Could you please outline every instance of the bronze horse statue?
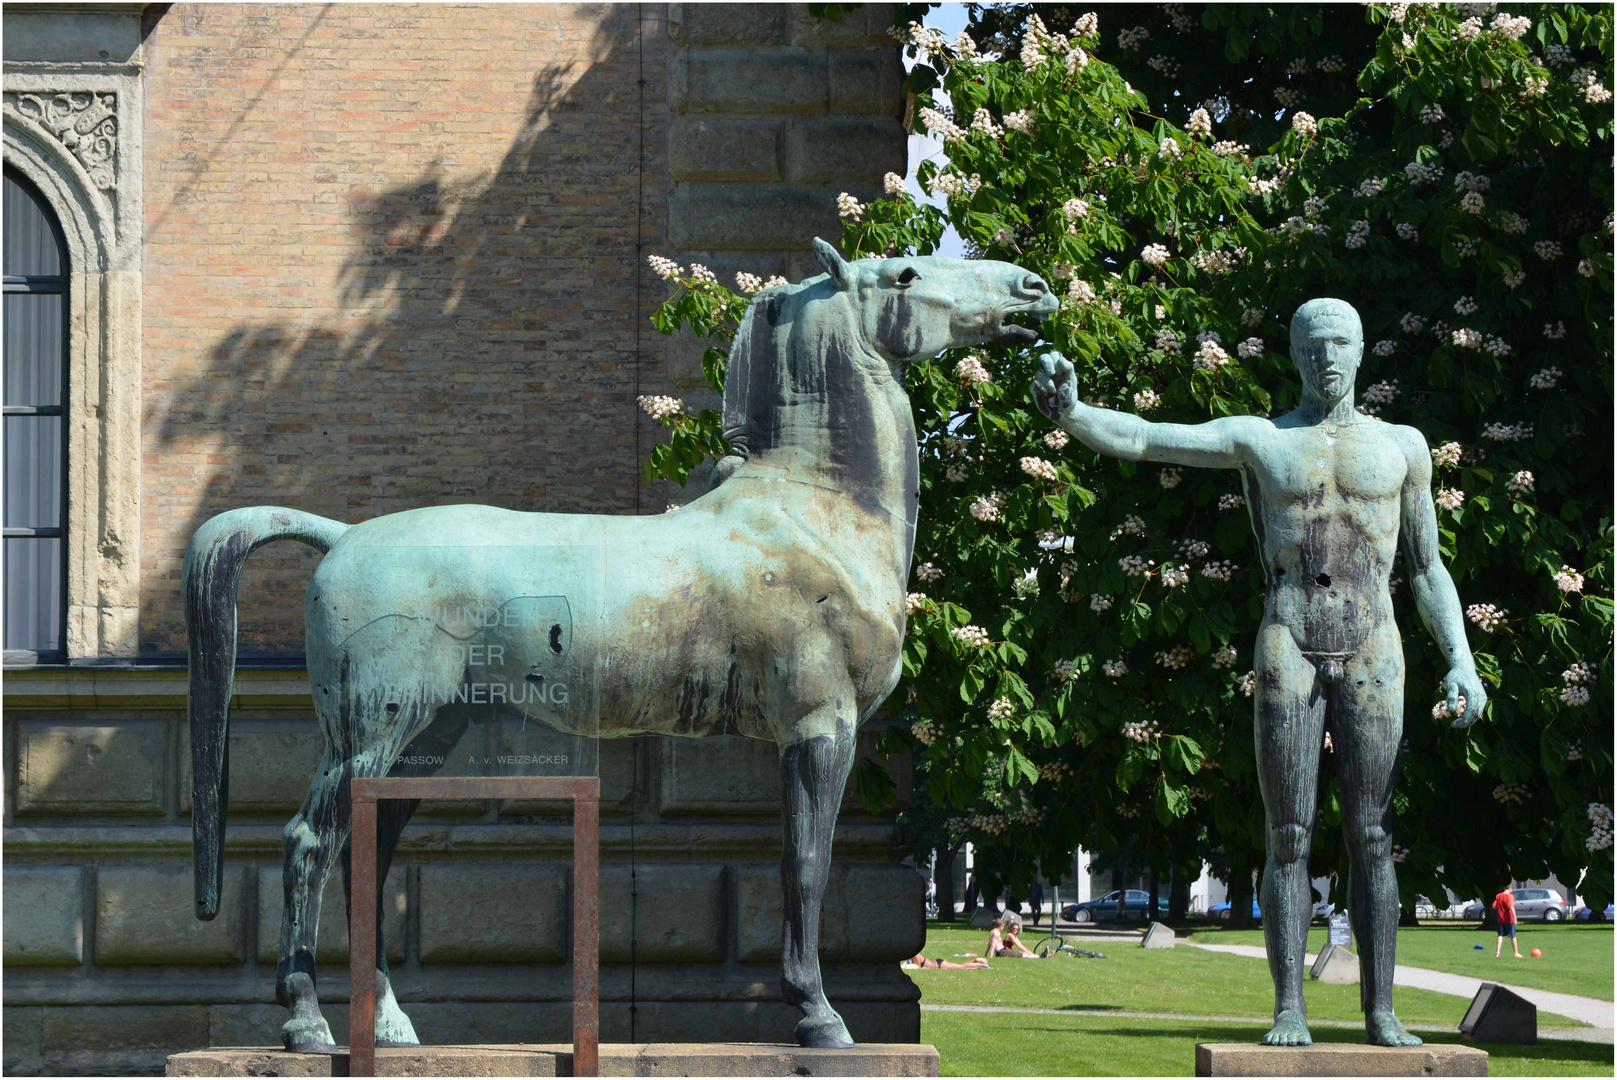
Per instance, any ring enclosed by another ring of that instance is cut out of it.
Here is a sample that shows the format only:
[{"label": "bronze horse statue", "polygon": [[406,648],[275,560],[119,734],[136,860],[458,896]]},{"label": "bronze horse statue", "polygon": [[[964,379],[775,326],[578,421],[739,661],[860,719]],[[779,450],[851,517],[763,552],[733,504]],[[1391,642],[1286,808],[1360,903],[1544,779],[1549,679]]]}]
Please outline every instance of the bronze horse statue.
[{"label": "bronze horse statue", "polygon": [[[246,557],[262,543],[293,538],[325,552],[307,591],[305,653],[326,755],[300,810],[284,830],[284,911],[277,972],[277,1000],[291,1011],[282,1036],[291,1051],[330,1051],[333,1041],[315,989],[315,946],[322,887],[349,840],[351,778],[402,775],[457,741],[467,725],[468,643],[432,612],[521,608],[526,614],[478,631],[483,681],[518,687],[566,678],[593,688],[590,708],[558,704],[553,693],[511,694],[501,708],[582,736],[741,734],[778,743],[785,795],[783,995],[804,1014],[795,1034],[804,1047],[851,1046],[844,1021],[825,998],[817,955],[821,908],[838,808],[854,758],[856,731],[898,684],[918,495],[918,449],[903,372],[906,363],[984,341],[1032,342],[1038,335],[1007,317],[1049,314],[1059,305],[1042,278],[1006,263],[933,257],[845,260],[826,242],[814,241],[823,276],[758,292],[743,316],[730,356],[722,417],[732,453],[719,462],[710,491],[673,513],[640,517],[527,513],[474,505],[425,507],[349,525],[284,508],[254,507],[223,513],[197,529],[185,556],[182,586],[189,643],[189,720],[193,747],[195,879],[198,918],[211,919],[219,908],[227,786],[228,709],[235,661],[237,579]],[[377,1044],[414,1045],[416,1033],[392,994],[378,924]],[[396,842],[415,804],[385,801],[379,820],[378,904]]]}]

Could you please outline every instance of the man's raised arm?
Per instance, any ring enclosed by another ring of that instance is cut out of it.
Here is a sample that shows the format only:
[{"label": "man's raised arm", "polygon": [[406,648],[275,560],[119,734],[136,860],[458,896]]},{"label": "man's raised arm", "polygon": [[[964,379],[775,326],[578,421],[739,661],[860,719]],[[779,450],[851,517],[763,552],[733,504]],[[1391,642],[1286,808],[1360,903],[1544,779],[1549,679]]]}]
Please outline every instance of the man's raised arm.
[{"label": "man's raised arm", "polygon": [[1410,567],[1410,578],[1417,609],[1444,656],[1449,669],[1443,681],[1450,714],[1458,714],[1457,703],[1461,697],[1465,700],[1464,712],[1453,721],[1452,727],[1468,727],[1480,718],[1486,699],[1465,633],[1463,611],[1451,576],[1442,562],[1438,542],[1438,525],[1430,487],[1432,475],[1430,453],[1423,436],[1413,428],[1398,428],[1399,442],[1403,446],[1408,465],[1401,497],[1401,539]]},{"label": "man's raised arm", "polygon": [[1246,440],[1242,437],[1259,419],[1248,417],[1226,417],[1195,425],[1148,422],[1135,415],[1091,407],[1079,401],[1073,365],[1059,354],[1052,352],[1042,356],[1042,368],[1032,384],[1035,400],[1041,411],[1090,448],[1102,454],[1129,460],[1161,461],[1196,467],[1237,468],[1243,463]]}]

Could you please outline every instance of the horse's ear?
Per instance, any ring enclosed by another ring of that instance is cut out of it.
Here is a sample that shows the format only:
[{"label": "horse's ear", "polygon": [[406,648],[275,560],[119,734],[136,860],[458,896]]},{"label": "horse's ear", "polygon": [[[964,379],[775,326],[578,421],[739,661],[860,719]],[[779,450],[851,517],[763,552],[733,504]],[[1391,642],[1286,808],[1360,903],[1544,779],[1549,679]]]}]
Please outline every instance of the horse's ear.
[{"label": "horse's ear", "polygon": [[847,288],[850,281],[850,272],[848,264],[832,245],[817,236],[813,241],[813,251],[820,266],[833,280],[839,289]]}]

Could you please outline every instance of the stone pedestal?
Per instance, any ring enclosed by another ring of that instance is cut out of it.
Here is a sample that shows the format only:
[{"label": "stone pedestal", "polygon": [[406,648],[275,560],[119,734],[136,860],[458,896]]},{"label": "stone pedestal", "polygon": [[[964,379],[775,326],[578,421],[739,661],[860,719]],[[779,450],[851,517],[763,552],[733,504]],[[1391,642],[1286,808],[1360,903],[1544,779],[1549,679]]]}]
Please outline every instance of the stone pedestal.
[{"label": "stone pedestal", "polygon": [[[599,1075],[629,1077],[877,1076],[938,1077],[940,1058],[934,1046],[923,1044],[862,1044],[846,1050],[805,1049],[792,1045],[748,1043],[642,1043],[600,1045]],[[378,1047],[376,1076],[561,1077],[573,1075],[570,1044]],[[166,1076],[241,1076],[326,1077],[348,1076],[348,1054],[290,1054],[278,1048],[211,1048],[173,1055],[167,1061]]]},{"label": "stone pedestal", "polygon": [[1196,1045],[1195,1075],[1199,1077],[1311,1077],[1315,1076],[1476,1077],[1489,1076],[1487,1052],[1473,1047],[1441,1044],[1404,1048],[1389,1048],[1347,1043],[1318,1044],[1308,1047],[1270,1047],[1252,1043],[1200,1043]]}]

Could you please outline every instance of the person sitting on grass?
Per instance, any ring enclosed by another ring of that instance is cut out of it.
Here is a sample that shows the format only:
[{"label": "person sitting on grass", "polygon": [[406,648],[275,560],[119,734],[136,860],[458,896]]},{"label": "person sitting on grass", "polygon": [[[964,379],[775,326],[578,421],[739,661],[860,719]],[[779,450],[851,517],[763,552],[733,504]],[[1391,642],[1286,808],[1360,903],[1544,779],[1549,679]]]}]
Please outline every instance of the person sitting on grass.
[{"label": "person sitting on grass", "polygon": [[973,970],[985,969],[989,967],[989,963],[985,958],[973,956],[968,962],[963,964],[944,960],[942,958],[928,959],[920,952],[900,965],[904,968],[923,968]]},{"label": "person sitting on grass", "polygon": [[1019,915],[1007,910],[1000,914],[991,933],[987,951],[989,956],[1038,958],[1037,954],[1030,950],[1020,942],[1019,935],[1022,930],[1022,923]]},{"label": "person sitting on grass", "polygon": [[1512,942],[1514,957],[1521,960],[1522,956],[1516,937],[1516,913],[1513,893],[1508,886],[1496,896],[1493,904],[1497,920],[1496,958],[1500,957],[1503,941],[1508,937]]}]

